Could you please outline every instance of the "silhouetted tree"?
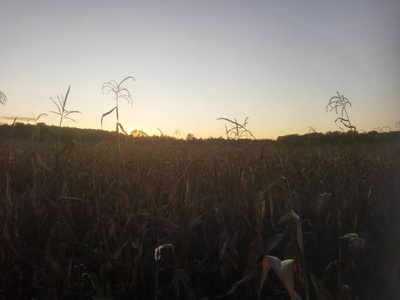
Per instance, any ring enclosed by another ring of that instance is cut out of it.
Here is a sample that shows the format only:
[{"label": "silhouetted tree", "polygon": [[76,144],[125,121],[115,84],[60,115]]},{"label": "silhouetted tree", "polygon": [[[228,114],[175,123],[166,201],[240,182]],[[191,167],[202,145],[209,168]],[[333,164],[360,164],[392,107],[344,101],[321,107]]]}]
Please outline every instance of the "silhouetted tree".
[{"label": "silhouetted tree", "polygon": [[134,137],[148,137],[148,134],[145,132],[144,131],[135,129],[135,131],[134,129],[131,133],[131,135]]}]

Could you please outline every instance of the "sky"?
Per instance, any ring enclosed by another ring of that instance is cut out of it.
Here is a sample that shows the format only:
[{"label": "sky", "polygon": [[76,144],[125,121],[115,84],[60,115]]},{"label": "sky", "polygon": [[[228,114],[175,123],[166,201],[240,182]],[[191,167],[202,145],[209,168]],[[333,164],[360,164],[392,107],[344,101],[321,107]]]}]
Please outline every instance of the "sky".
[{"label": "sky", "polygon": [[[20,122],[45,112],[49,115],[40,121],[58,126],[59,117],[49,111],[57,109],[51,100],[65,94],[70,84],[71,88],[66,106],[66,110],[77,110],[82,113],[71,115],[77,123],[65,119],[62,126],[101,129],[101,115],[116,106],[113,95],[102,94],[102,84],[112,80],[119,82],[128,76],[135,77],[122,85],[132,93],[132,105],[123,99],[119,103],[119,121],[128,132],[138,128],[152,135],[161,133],[185,138],[188,133],[204,138],[225,136],[225,122],[217,118],[236,119],[241,125],[248,116],[248,128],[256,138],[276,138],[283,135],[308,133],[310,126],[321,132],[340,130],[333,121],[341,115],[325,112],[328,101],[338,92],[348,98],[352,105],[346,107],[351,121],[359,131],[369,131],[386,125],[395,130],[400,119],[400,0],[339,0],[335,1],[299,0],[242,0],[213,0],[114,1],[12,0],[0,0],[0,89],[7,97],[6,106],[0,106],[0,122],[9,122],[17,117]],[[112,113],[103,119],[103,130],[115,130],[116,115]]]}]

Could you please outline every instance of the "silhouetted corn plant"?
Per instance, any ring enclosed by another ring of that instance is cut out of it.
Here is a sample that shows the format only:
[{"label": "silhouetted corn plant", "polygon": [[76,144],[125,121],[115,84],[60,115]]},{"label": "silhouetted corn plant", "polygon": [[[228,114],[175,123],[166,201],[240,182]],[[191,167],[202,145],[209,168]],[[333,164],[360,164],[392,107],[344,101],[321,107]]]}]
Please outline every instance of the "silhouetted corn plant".
[{"label": "silhouetted corn plant", "polygon": [[338,109],[341,109],[340,114],[341,116],[336,119],[335,123],[340,129],[344,131],[344,129],[340,127],[337,123],[339,121],[346,127],[353,131],[356,131],[356,127],[352,125],[349,117],[348,114],[346,107],[347,104],[351,105],[350,101],[345,97],[337,92],[338,96],[333,96],[330,100],[326,108],[327,113],[328,112],[332,112],[330,111],[335,110],[336,114],[339,114]]},{"label": "silhouetted corn plant", "polygon": [[37,126],[37,122],[41,119],[40,118],[49,116],[45,113],[42,113],[40,114],[36,117],[35,114],[31,114],[33,115],[33,118],[28,119],[27,123],[28,122],[33,121],[35,126],[36,124]]},{"label": "silhouetted corn plant", "polygon": [[79,111],[69,111],[65,108],[66,106],[67,101],[71,86],[69,85],[65,98],[62,94],[61,97],[57,96],[57,102],[52,98],[50,98],[56,106],[58,110],[58,112],[54,111],[49,111],[60,116],[60,118],[58,132],[57,152],[58,154],[58,150],[60,142],[60,132],[63,120],[65,119],[70,120],[74,122],[76,122],[76,121],[68,116],[74,113],[82,113]]},{"label": "silhouetted corn plant", "polygon": [[38,140],[40,136],[40,131],[38,125],[37,127],[37,122],[43,117],[47,117],[47,115],[46,113],[42,113],[40,114],[36,117],[32,112],[33,118],[28,119],[27,123],[28,122],[33,121],[35,126],[32,136],[32,140]]},{"label": "silhouetted corn plant", "polygon": [[116,122],[117,144],[118,150],[121,156],[122,160],[122,168],[125,175],[125,161],[123,157],[121,149],[121,145],[119,133],[120,128],[124,134],[128,135],[119,121],[119,100],[124,99],[133,106],[132,98],[131,94],[128,89],[122,86],[123,83],[129,79],[133,79],[135,81],[134,77],[128,76],[119,83],[113,80],[108,82],[104,82],[102,89],[103,94],[109,94],[110,92],[114,93],[115,97],[115,101],[116,103],[114,107],[109,111],[103,114],[101,118],[101,126],[104,117],[110,114],[114,111],[116,112]]},{"label": "silhouetted corn plant", "polygon": [[125,134],[126,132],[123,127],[119,122],[119,100],[121,99],[125,99],[128,103],[133,104],[131,94],[128,89],[122,86],[122,83],[129,79],[131,79],[135,80],[132,76],[128,76],[119,83],[113,80],[108,82],[104,82],[102,89],[103,94],[109,94],[110,92],[114,93],[116,105],[109,111],[103,114],[101,118],[101,124],[102,126],[103,118],[106,116],[110,114],[115,110],[116,114],[116,130],[117,134],[119,131],[119,127]]}]

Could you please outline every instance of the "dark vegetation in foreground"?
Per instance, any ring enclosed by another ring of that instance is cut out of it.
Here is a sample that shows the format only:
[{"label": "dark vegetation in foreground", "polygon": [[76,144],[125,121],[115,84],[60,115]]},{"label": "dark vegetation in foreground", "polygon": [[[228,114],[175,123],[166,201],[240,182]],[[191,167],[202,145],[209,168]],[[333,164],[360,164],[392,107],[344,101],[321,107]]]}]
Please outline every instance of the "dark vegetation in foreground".
[{"label": "dark vegetation in foreground", "polygon": [[[399,133],[332,133],[282,137],[275,141],[263,141],[211,139],[178,140],[166,137],[132,138],[125,135],[117,149],[115,133],[61,128],[61,146],[56,150],[57,130],[44,126],[36,140],[32,141],[33,126],[0,126],[0,299],[45,299],[212,299],[217,296],[224,299],[283,299],[299,297],[303,299],[394,299],[399,297],[400,249],[400,152]],[[165,245],[156,256],[155,248]]]}]

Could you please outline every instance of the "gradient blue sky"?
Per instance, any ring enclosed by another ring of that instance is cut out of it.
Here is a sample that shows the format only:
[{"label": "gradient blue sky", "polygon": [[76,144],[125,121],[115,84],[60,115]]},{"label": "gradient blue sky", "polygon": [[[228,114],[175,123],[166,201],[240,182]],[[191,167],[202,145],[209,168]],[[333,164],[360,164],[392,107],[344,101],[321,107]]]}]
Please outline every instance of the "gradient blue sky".
[{"label": "gradient blue sky", "polygon": [[[338,91],[349,99],[353,106],[349,108],[350,118],[359,130],[369,131],[387,125],[394,129],[400,118],[400,0],[348,0],[326,1],[297,0],[289,1],[206,1],[166,1],[70,1],[0,0],[0,90],[8,96],[7,106],[0,108],[1,121],[16,117],[22,120],[46,111],[50,115],[44,121],[49,124],[58,124],[57,117],[48,111],[56,109],[50,99],[66,93],[69,83],[72,87],[66,109],[82,111],[82,115],[75,115],[76,123],[65,121],[66,126],[100,129],[100,116],[114,106],[113,96],[102,95],[101,88],[104,82],[132,76],[137,80],[125,84],[133,96],[133,106],[120,102],[120,121],[127,130],[141,129],[150,134],[159,134],[157,127],[170,136],[177,129],[184,138],[189,132],[198,137],[225,136],[224,121],[216,121],[217,117],[237,118],[241,123],[248,116],[250,129],[257,138],[275,138],[280,135],[308,132],[310,125],[320,132],[339,130],[334,123],[336,114],[324,111],[329,100]],[[115,129],[115,115],[104,118],[104,129],[111,130]]]}]

